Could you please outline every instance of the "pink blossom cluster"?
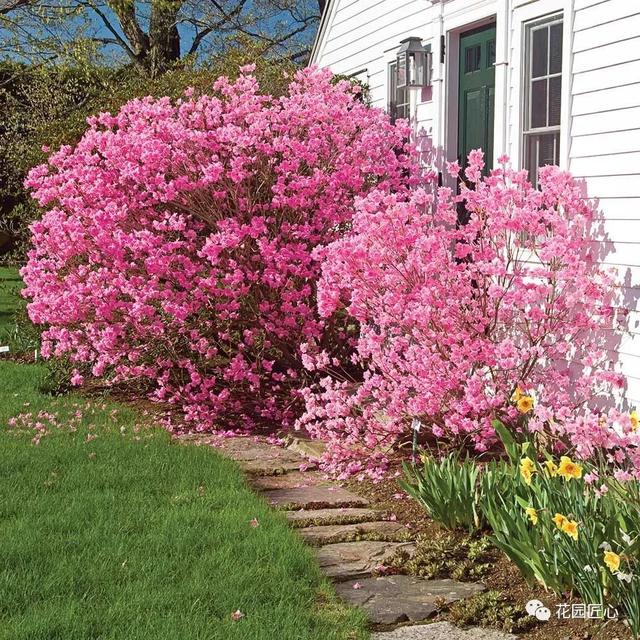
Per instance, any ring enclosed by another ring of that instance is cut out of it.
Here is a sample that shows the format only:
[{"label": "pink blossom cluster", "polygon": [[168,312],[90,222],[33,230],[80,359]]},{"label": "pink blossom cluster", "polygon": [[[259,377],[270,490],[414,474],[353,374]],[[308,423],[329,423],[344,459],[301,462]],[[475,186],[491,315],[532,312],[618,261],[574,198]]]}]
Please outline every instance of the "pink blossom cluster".
[{"label": "pink blossom cluster", "polygon": [[[596,227],[596,212],[569,174],[551,166],[541,169],[539,190],[530,185],[526,172],[511,169],[505,156],[498,167],[483,177],[483,154],[471,152],[459,195],[445,186],[430,192],[417,189],[411,195],[377,192],[358,200],[351,232],[315,252],[324,261],[318,287],[319,315],[328,319],[345,314],[360,326],[355,351],[349,362],[330,357],[323,347],[310,341],[305,347],[305,365],[323,375],[319,383],[304,390],[306,412],[297,424],[329,443],[326,467],[341,474],[382,472],[391,448],[412,441],[412,423],[421,442],[435,436],[439,444],[472,445],[481,452],[494,443],[492,420],[498,418],[515,431],[556,428],[586,451],[592,435],[574,416],[590,424],[585,408],[589,401],[623,383],[613,370],[608,350],[620,334],[619,300],[614,275],[600,265],[602,245]],[[536,414],[524,416],[511,400],[518,386],[535,400]],[[450,174],[458,176],[459,166],[449,165]]]},{"label": "pink blossom cluster", "polygon": [[331,73],[311,68],[300,72],[292,80],[287,95],[277,98],[263,94],[247,67],[235,83],[220,77],[209,96],[188,91],[181,100],[144,98],[131,101],[115,115],[104,113],[89,119],[89,129],[75,147],[64,146],[50,156],[48,163],[31,170],[27,183],[47,213],[32,226],[33,247],[22,273],[31,321],[44,326],[42,356],[66,356],[77,365],[72,380],[78,386],[89,376],[146,389],[153,398],[178,405],[193,429],[203,430],[231,425],[252,426],[263,419],[291,421],[305,373],[298,347],[301,342],[331,340],[338,343],[343,336],[318,318],[314,303],[319,261],[313,250],[338,238],[352,217],[354,199],[375,190],[401,192],[415,185],[416,170],[406,124],[391,124],[387,115],[362,103],[349,82],[332,83]]}]

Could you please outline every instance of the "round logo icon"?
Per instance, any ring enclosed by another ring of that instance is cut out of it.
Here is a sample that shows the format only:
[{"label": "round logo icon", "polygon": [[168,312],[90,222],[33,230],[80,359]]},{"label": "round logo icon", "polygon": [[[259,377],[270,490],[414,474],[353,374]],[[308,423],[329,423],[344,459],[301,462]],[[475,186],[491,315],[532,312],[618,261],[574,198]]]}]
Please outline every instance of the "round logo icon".
[{"label": "round logo icon", "polygon": [[533,600],[528,601],[525,607],[527,612],[531,616],[535,617],[541,621],[548,621],[551,617],[551,613],[550,609],[545,606],[540,600],[533,599]]}]

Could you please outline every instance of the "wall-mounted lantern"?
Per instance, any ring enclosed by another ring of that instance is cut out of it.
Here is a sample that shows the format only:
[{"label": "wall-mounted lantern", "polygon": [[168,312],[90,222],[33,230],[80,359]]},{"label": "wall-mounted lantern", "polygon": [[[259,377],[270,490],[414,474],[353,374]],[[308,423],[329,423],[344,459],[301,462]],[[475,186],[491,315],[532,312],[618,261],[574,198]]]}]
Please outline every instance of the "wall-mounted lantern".
[{"label": "wall-mounted lantern", "polygon": [[397,53],[397,64],[396,69],[398,89],[407,88],[419,88],[429,86],[431,82],[431,52],[424,48],[420,37],[410,37],[401,41],[400,47]]}]

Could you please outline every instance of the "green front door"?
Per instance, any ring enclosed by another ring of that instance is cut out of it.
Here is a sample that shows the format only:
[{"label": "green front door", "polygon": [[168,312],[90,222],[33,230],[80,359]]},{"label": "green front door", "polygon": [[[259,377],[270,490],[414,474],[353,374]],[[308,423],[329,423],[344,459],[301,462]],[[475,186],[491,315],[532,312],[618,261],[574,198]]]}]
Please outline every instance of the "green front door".
[{"label": "green front door", "polygon": [[461,166],[465,167],[468,154],[472,149],[481,148],[485,154],[485,172],[491,168],[493,152],[494,107],[495,85],[495,46],[496,30],[494,24],[460,34],[459,94],[459,120],[458,153]]}]

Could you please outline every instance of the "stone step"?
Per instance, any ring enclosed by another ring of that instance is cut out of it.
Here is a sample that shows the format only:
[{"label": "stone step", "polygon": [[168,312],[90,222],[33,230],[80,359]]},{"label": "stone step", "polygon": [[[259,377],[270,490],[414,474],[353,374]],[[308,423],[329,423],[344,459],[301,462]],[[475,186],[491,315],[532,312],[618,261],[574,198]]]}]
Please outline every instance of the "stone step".
[{"label": "stone step", "polygon": [[293,526],[302,528],[315,525],[317,526],[339,524],[348,524],[364,522],[378,519],[382,513],[371,509],[363,508],[323,508],[325,509],[297,510],[287,511],[286,516]]},{"label": "stone step", "polygon": [[403,551],[411,556],[415,551],[415,545],[409,542],[405,543],[376,541],[358,541],[332,544],[316,548],[316,554],[320,567],[326,575],[336,581],[342,581],[371,576],[372,571],[379,566],[383,566],[393,558],[398,552]]},{"label": "stone step", "polygon": [[314,464],[310,463],[298,454],[287,449],[256,440],[250,437],[232,437],[221,440],[218,446],[222,454],[235,460],[246,473],[254,475],[265,475],[270,476],[284,474],[290,471],[298,471],[302,465],[306,465],[306,468],[315,468]]},{"label": "stone step", "polygon": [[335,485],[333,486],[316,486],[300,488],[288,488],[265,491],[263,495],[269,504],[277,508],[290,510],[297,509],[310,509],[330,507],[360,507],[368,505],[368,500]]},{"label": "stone step", "polygon": [[392,541],[408,541],[411,537],[406,527],[399,523],[388,521],[372,521],[359,523],[302,527],[299,532],[308,543],[314,545],[323,545],[342,542],[365,540]]},{"label": "stone step", "polygon": [[251,483],[255,488],[263,491],[277,489],[284,489],[303,488],[313,486],[334,486],[333,483],[325,478],[324,474],[316,471],[308,471],[304,472],[296,471],[290,471],[283,475],[270,475],[252,476]]},{"label": "stone step", "polygon": [[389,576],[370,577],[356,581],[352,580],[336,584],[336,591],[341,598],[350,604],[362,607],[373,624],[388,625],[411,622],[422,622],[434,614],[442,603],[451,603],[468,597],[483,591],[485,586],[475,583],[464,583],[448,579],[436,580],[427,580],[422,578],[404,575],[393,575]]},{"label": "stone step", "polygon": [[515,635],[500,631],[486,628],[476,627],[465,629],[458,628],[448,622],[439,622],[426,625],[410,626],[401,627],[389,632],[372,633],[371,640],[518,640]]},{"label": "stone step", "polygon": [[317,440],[313,440],[306,438],[294,438],[287,448],[312,460],[321,458],[326,449],[326,445],[324,442]]}]

